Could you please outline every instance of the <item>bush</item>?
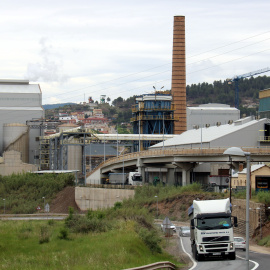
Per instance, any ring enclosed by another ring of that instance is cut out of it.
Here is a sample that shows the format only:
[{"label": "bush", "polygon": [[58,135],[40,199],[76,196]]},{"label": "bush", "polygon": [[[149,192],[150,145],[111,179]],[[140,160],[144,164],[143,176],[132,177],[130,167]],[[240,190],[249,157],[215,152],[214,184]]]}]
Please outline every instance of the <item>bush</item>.
[{"label": "bush", "polygon": [[69,239],[68,235],[68,231],[67,228],[61,228],[58,236],[59,239],[68,240]]},{"label": "bush", "polygon": [[48,219],[48,224],[49,226],[53,226],[55,224],[55,220],[51,219],[49,221]]},{"label": "bush", "polygon": [[153,230],[149,230],[145,228],[140,228],[138,232],[139,235],[142,240],[151,251],[153,253],[162,253],[162,250],[159,244],[161,243],[161,239],[158,235],[156,231],[152,229]]},{"label": "bush", "polygon": [[270,204],[270,192],[268,191],[259,191],[257,194],[258,201],[261,203],[268,205]]},{"label": "bush", "polygon": [[50,238],[50,234],[48,226],[44,225],[40,227],[40,233],[39,242],[40,244],[47,243],[49,242]]},{"label": "bush", "polygon": [[103,219],[99,219],[96,217],[92,217],[89,219],[86,214],[86,216],[74,215],[71,219],[67,218],[65,222],[66,226],[73,232],[78,233],[100,232],[105,232],[110,229],[111,226],[108,221]]},{"label": "bush", "polygon": [[33,228],[31,223],[24,223],[22,227],[22,229],[21,227],[18,233],[18,238],[21,239],[29,239],[27,238],[31,237],[31,235],[33,232]]},{"label": "bush", "polygon": [[265,246],[270,247],[270,235],[266,237],[265,237],[258,242],[258,245],[263,246]]}]

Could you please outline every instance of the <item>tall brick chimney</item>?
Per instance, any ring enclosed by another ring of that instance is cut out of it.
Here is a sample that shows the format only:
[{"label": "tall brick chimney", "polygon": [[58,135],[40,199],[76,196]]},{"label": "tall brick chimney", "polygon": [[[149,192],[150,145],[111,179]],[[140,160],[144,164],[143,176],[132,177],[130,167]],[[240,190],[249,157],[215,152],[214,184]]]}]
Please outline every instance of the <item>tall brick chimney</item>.
[{"label": "tall brick chimney", "polygon": [[175,105],[175,110],[174,115],[176,120],[174,123],[174,134],[180,134],[186,130],[186,74],[185,51],[185,16],[174,16],[173,44],[172,70],[172,82],[171,86],[173,101]]}]

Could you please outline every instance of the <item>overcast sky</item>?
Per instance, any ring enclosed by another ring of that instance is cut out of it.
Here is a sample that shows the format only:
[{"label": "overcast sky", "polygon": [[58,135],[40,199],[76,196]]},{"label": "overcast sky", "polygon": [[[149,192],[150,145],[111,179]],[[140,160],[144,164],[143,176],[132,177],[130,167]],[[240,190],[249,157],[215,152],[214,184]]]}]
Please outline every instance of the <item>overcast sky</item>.
[{"label": "overcast sky", "polygon": [[[171,89],[172,42],[173,38],[173,20],[175,15],[184,15],[186,22],[186,50],[187,84],[207,82],[211,83],[215,80],[225,80],[231,77],[269,67],[270,51],[270,0],[229,0],[225,1],[217,0],[109,0],[45,0],[41,1],[27,0],[2,0],[0,4],[0,50],[1,54],[0,79],[28,79],[32,83],[39,83],[43,94],[43,104],[66,102],[82,102],[90,96],[99,101],[101,94],[114,99],[120,96],[124,98],[153,91],[153,87]],[[270,72],[261,75],[270,76]]]}]

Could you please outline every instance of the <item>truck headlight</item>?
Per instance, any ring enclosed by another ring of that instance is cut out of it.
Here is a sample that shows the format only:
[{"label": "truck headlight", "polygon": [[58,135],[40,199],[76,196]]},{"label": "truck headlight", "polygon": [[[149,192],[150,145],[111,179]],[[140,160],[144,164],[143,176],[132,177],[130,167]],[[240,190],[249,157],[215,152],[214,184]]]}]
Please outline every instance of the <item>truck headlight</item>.
[{"label": "truck headlight", "polygon": [[199,245],[199,250],[202,251],[203,251],[203,246],[201,245]]},{"label": "truck headlight", "polygon": [[233,247],[233,243],[230,243],[230,250],[232,250],[234,246]]}]

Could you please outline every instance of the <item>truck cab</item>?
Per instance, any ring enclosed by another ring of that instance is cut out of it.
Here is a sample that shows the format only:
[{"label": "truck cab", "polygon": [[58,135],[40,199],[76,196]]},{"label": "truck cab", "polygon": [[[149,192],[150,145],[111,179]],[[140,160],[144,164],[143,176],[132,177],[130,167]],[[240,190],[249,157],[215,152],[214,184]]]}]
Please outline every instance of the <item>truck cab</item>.
[{"label": "truck cab", "polygon": [[130,185],[141,186],[142,184],[142,177],[141,173],[137,172],[130,172],[128,176],[128,182]]},{"label": "truck cab", "polygon": [[189,209],[189,215],[191,218],[190,222],[191,240],[191,247],[195,259],[199,261],[206,257],[218,256],[227,257],[233,261],[235,258],[235,250],[233,232],[233,227],[237,225],[237,218],[231,216],[230,205],[229,198],[224,200],[217,200],[193,201],[193,205]]}]

